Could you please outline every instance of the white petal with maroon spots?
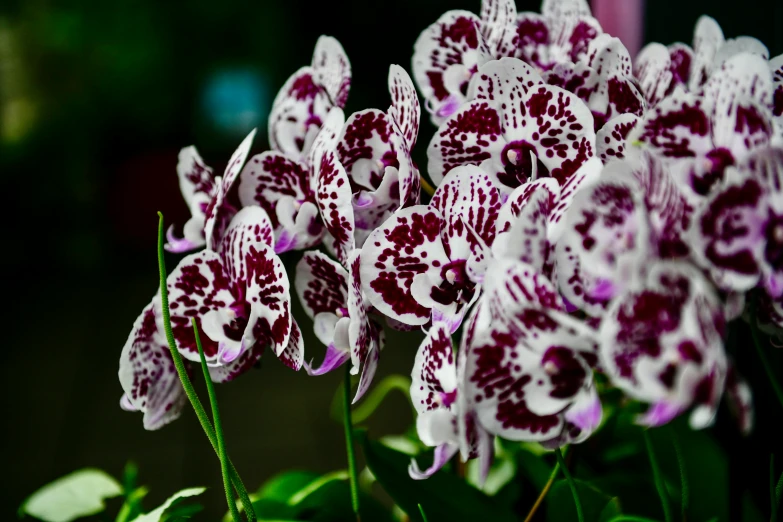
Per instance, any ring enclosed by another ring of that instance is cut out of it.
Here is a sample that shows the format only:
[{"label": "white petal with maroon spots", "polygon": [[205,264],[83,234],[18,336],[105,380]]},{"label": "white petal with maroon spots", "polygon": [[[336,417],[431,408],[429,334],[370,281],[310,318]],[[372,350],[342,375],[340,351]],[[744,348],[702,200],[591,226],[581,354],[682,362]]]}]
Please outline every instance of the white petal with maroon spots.
[{"label": "white petal with maroon spots", "polygon": [[430,203],[430,207],[439,211],[444,218],[449,218],[453,215],[458,215],[488,244],[493,243],[495,232],[495,225],[501,204],[501,200],[497,182],[479,167],[473,166],[462,166],[451,170],[435,192]]},{"label": "white petal with maroon spots", "polygon": [[177,168],[180,189],[184,199],[191,213],[191,217],[184,226],[183,239],[174,238],[171,227],[167,235],[168,243],[164,246],[168,252],[182,252],[201,247],[205,244],[204,228],[207,209],[217,190],[212,170],[204,162],[198,153],[195,147],[191,146],[182,149],[179,154]]},{"label": "white petal with maroon spots", "polygon": [[206,245],[208,249],[216,250],[226,226],[236,211],[226,200],[230,190],[241,171],[249,152],[257,130],[253,129],[232,155],[221,178],[216,178],[217,189],[215,195],[206,213],[205,228]]},{"label": "white petal with maroon spots", "polygon": [[541,75],[526,63],[516,58],[508,57],[489,61],[480,67],[472,79],[468,91],[468,98],[486,100],[493,103],[496,109],[502,109],[502,104],[512,102],[521,98],[522,94],[531,88],[543,82]]},{"label": "white petal with maroon spots", "polygon": [[503,224],[504,232],[498,234],[492,246],[493,255],[497,258],[515,259],[530,265],[540,272],[544,272],[545,268],[549,263],[550,245],[547,236],[550,213],[559,194],[559,185],[551,178],[542,178],[534,182],[520,187],[515,190],[501,209],[501,215],[505,212],[507,221]]},{"label": "white petal with maroon spots", "polygon": [[268,131],[270,146],[274,149],[298,160],[303,159],[308,153],[312,142],[332,106],[332,102],[324,88],[320,85],[318,75],[311,66],[301,68],[290,77],[279,91],[273,103],[268,120]]},{"label": "white petal with maroon spots", "polygon": [[649,268],[644,288],[626,293],[615,300],[605,315],[600,327],[601,349],[601,365],[615,384],[632,397],[653,404],[642,421],[650,426],[665,423],[680,412],[693,405],[711,406],[719,399],[723,389],[727,363],[722,343],[724,324],[720,301],[705,278],[692,266],[682,262],[658,261]]},{"label": "white petal with maroon spots", "polygon": [[349,60],[338,40],[329,36],[321,35],[316,43],[312,61],[312,66],[318,82],[326,91],[333,105],[340,107],[344,107],[348,97],[351,81],[351,68]]},{"label": "white petal with maroon spots", "polygon": [[398,211],[381,226],[370,234],[362,250],[360,274],[363,288],[368,301],[383,314],[406,324],[417,325],[424,324],[429,320],[430,311],[416,302],[410,294],[410,290],[413,279],[416,275],[426,273],[438,278],[443,267],[450,262],[443,249],[440,236],[443,219],[439,213],[424,206],[415,206]]},{"label": "white petal with maroon spots", "polygon": [[[445,176],[452,168],[463,165],[478,165],[494,156],[499,158],[505,145],[503,137],[500,116],[493,103],[485,100],[476,100],[466,104],[441,125],[428,146],[428,173],[435,184],[440,184]],[[500,166],[504,163],[499,161]]]},{"label": "white petal with maroon spots", "polygon": [[348,272],[339,264],[318,251],[308,251],[303,256],[296,268],[295,286],[298,297],[306,313],[312,318],[319,313],[325,312],[336,314],[338,310],[343,309],[347,313],[348,295]]},{"label": "white petal with maroon spots", "polygon": [[643,94],[650,105],[654,106],[667,95],[674,80],[674,74],[671,67],[671,56],[668,48],[660,43],[655,42],[649,44],[642,49],[636,59],[634,70]]},{"label": "white petal with maroon spots", "polygon": [[455,403],[457,393],[456,362],[450,332],[440,323],[431,327],[426,337],[418,349],[411,374],[412,379],[410,391],[412,404],[419,414],[436,409],[444,409],[449,412],[451,405]]},{"label": "white petal with maroon spots", "polygon": [[444,13],[440,18],[421,33],[414,46],[413,67],[413,75],[429,110],[434,123],[439,124],[464,102],[467,87],[472,76],[480,65],[493,57],[483,38],[480,19],[473,13],[455,10]]},{"label": "white petal with maroon spots", "polygon": [[513,42],[515,34],[517,13],[514,0],[483,0],[480,14],[482,34],[492,55],[498,59],[513,54]]},{"label": "white petal with maroon spots", "polygon": [[610,120],[597,132],[596,137],[597,153],[601,160],[605,164],[612,159],[623,159],[628,153],[628,148],[630,145],[626,139],[640,121],[639,117],[633,114],[622,114]]},{"label": "white petal with maroon spots", "polygon": [[711,67],[718,50],[723,44],[725,40],[721,27],[713,18],[703,15],[698,19],[695,29],[693,41],[693,59],[691,73],[689,83],[689,90],[697,93],[707,80],[711,71]]},{"label": "white petal with maroon spots", "polygon": [[130,335],[122,351],[120,359],[119,379],[124,391],[123,402],[124,409],[132,411],[141,411],[144,415],[144,427],[148,430],[155,430],[176,419],[185,405],[186,397],[172,359],[162,326],[159,297],[156,297],[142,312],[135,322]]},{"label": "white petal with maroon spots", "polygon": [[710,115],[714,121],[718,119],[729,112],[737,100],[746,96],[765,108],[772,106],[774,88],[768,62],[762,57],[746,53],[742,53],[734,56],[723,63],[719,69],[713,72],[704,87],[704,98],[711,108]]},{"label": "white petal with maroon spots", "polygon": [[394,120],[403,137],[408,150],[412,150],[417,140],[420,122],[421,110],[417,93],[410,77],[406,71],[398,65],[390,65],[388,81],[392,104],[388,112]]}]

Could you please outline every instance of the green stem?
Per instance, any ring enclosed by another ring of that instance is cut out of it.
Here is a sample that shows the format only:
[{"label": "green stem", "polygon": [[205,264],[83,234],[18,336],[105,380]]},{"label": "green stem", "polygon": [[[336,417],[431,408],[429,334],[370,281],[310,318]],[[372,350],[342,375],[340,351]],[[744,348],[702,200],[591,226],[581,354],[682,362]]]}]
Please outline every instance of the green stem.
[{"label": "green stem", "polygon": [[761,337],[757,323],[758,296],[755,296],[752,301],[750,318],[749,322],[754,345],[767,375],[769,381],[776,395],[779,402],[783,407],[783,388],[773,372],[772,367],[762,345]]},{"label": "green stem", "polygon": [[421,504],[419,503],[418,505],[419,511],[421,515],[423,522],[428,522],[428,520],[424,510]]},{"label": "green stem", "polygon": [[528,514],[524,520],[524,522],[531,522],[535,514],[553,485],[554,481],[558,474],[560,469],[560,464],[561,463],[557,462],[554,467],[547,482],[538,497]]},{"label": "green stem", "polygon": [[664,518],[666,522],[672,522],[671,508],[663,479],[654,451],[651,439],[647,430],[643,430],[643,435],[647,451],[651,466],[655,484],[660,498],[664,514]]},{"label": "green stem", "polygon": [[[158,212],[159,217],[158,238],[158,260],[160,280],[161,306],[165,332],[169,347],[171,356],[184,390],[209,441],[218,456],[219,452],[216,434],[191,381],[181,355],[177,349],[171,326],[167,289],[167,273],[165,263],[163,244],[164,244],[164,219],[162,213]],[[238,492],[249,521],[255,522],[256,518],[250,498],[244,485],[235,467],[229,460],[231,480]]]},{"label": "green stem", "polygon": [[195,340],[199,354],[202,369],[205,379],[212,412],[213,422],[216,435],[221,470],[228,507],[234,522],[241,522],[241,518],[239,514],[233,492],[232,482],[230,476],[228,459],[225,446],[225,443],[215,390],[209,371],[201,342],[197,324],[195,317],[191,317],[191,321],[194,331]]},{"label": "green stem", "polygon": [[575,482],[570,473],[565,462],[560,448],[556,448],[555,451],[556,458],[559,465],[562,470],[571,489],[576,508],[577,516],[579,522],[584,522],[584,517],[580,500]]},{"label": "green stem", "polygon": [[682,520],[686,520],[686,514],[689,501],[689,485],[686,472],[684,459],[681,447],[673,429],[670,428],[671,436],[677,460],[680,473],[681,491],[681,512]]},{"label": "green stem", "polygon": [[361,521],[360,520],[358,484],[358,475],[354,449],[353,429],[351,415],[351,376],[350,374],[351,364],[345,364],[345,375],[343,399],[343,416],[349,475],[352,506],[357,522]]}]

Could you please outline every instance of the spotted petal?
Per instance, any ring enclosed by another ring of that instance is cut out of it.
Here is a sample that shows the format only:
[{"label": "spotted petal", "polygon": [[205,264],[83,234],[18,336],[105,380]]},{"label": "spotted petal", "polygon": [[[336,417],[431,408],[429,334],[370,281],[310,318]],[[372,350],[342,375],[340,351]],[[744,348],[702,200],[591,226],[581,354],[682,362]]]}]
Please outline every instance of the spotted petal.
[{"label": "spotted petal", "polygon": [[497,58],[510,56],[513,50],[513,42],[516,26],[515,22],[517,15],[514,0],[483,0],[480,14],[482,34],[492,55]]},{"label": "spotted petal", "polygon": [[708,79],[713,61],[718,50],[723,44],[725,40],[721,27],[713,18],[703,15],[698,19],[695,29],[693,43],[693,60],[691,73],[689,83],[689,90],[697,93]]},{"label": "spotted petal", "polygon": [[493,103],[479,99],[466,104],[441,125],[428,147],[428,172],[435,185],[439,184],[452,168],[462,165],[478,165],[494,156],[501,156],[504,144],[501,137],[502,131],[500,116]]},{"label": "spotted petal", "polygon": [[351,68],[349,60],[338,40],[332,37],[321,35],[316,43],[312,61],[312,67],[318,82],[325,90],[334,106],[344,107],[348,97],[351,81]]},{"label": "spotted petal", "polygon": [[520,96],[532,87],[543,82],[540,74],[528,64],[516,58],[508,57],[503,57],[496,60],[491,60],[482,65],[472,79],[469,86],[468,95],[469,99],[480,99],[493,102],[496,109],[501,109],[503,103]]},{"label": "spotted petal", "polygon": [[434,121],[437,125],[453,113],[465,100],[464,93],[472,75],[480,65],[493,57],[483,38],[480,19],[473,13],[455,10],[444,13],[438,20],[423,31],[414,45],[413,75]]},{"label": "spotted petal", "polygon": [[307,251],[297,265],[295,282],[296,292],[305,311],[311,319],[321,312],[328,312],[334,314],[340,309],[343,315],[347,315],[348,293],[348,272],[339,264],[318,251]]},{"label": "spotted petal", "polygon": [[404,69],[397,65],[390,65],[388,81],[392,104],[388,112],[394,120],[403,137],[408,150],[412,150],[417,140],[420,122],[421,110],[417,93],[410,77]]},{"label": "spotted petal", "polygon": [[456,363],[450,333],[444,324],[436,324],[431,327],[426,337],[418,349],[411,374],[412,379],[410,392],[412,404],[419,414],[436,409],[444,409],[448,411],[457,398]]},{"label": "spotted petal", "polygon": [[424,206],[414,206],[398,211],[380,227],[370,234],[362,250],[360,274],[363,288],[368,301],[383,314],[406,324],[417,325],[424,324],[429,320],[430,310],[420,305],[411,295],[410,290],[414,277],[420,274],[431,274],[433,278],[438,278],[443,267],[450,263],[441,244],[440,234],[443,218],[439,213]]},{"label": "spotted petal", "polygon": [[498,185],[489,175],[480,168],[475,166],[461,166],[450,171],[433,195],[429,207],[435,209],[446,218],[457,214],[482,238],[487,245],[491,245],[494,239],[496,221],[501,205],[501,200]]},{"label": "spotted petal", "polygon": [[177,167],[180,189],[184,199],[191,213],[191,217],[184,226],[184,236],[181,240],[174,237],[171,228],[167,235],[168,242],[165,246],[166,250],[172,252],[184,252],[203,246],[206,242],[204,234],[204,228],[207,209],[217,189],[216,188],[212,170],[202,160],[195,147],[191,146],[182,149],[179,154]]},{"label": "spotted petal", "polygon": [[614,383],[634,398],[653,404],[643,423],[657,426],[692,405],[711,405],[721,396],[727,363],[722,344],[723,316],[720,302],[701,273],[692,266],[680,262],[661,261],[655,263],[649,270],[644,288],[629,292],[614,301],[601,324],[601,364]]},{"label": "spotted petal", "polygon": [[[350,252],[355,248],[354,231],[355,227],[352,203],[352,192],[350,182],[344,167],[338,158],[336,147],[336,130],[342,127],[344,116],[340,109],[335,108],[331,111],[318,140],[314,145],[314,158],[319,158],[315,164],[316,196],[317,202],[325,227],[334,240],[337,257],[341,262],[346,263]],[[325,138],[321,142],[320,137],[328,132],[332,135],[332,139]]]},{"label": "spotted petal", "polygon": [[501,210],[500,214],[503,218],[503,223],[498,225],[498,230],[502,230],[497,236],[492,245],[492,252],[496,258],[516,259],[533,266],[538,272],[544,272],[549,262],[551,245],[547,238],[550,214],[559,195],[559,186],[553,178],[541,178],[533,182],[519,187],[511,194]]},{"label": "spotted petal", "polygon": [[740,53],[747,53],[761,57],[765,60],[769,60],[769,50],[762,42],[755,38],[747,36],[741,36],[736,38],[726,40],[716,53],[711,66],[712,71],[718,70],[723,64],[727,60]]},{"label": "spotted petal", "polygon": [[601,160],[604,164],[613,159],[623,159],[626,155],[628,146],[627,137],[640,121],[640,118],[633,114],[623,114],[610,120],[597,132],[596,137],[597,153]]},{"label": "spotted petal", "polygon": [[130,335],[122,351],[120,359],[119,379],[124,391],[123,402],[125,410],[141,411],[144,415],[144,428],[150,430],[155,430],[176,419],[185,405],[186,397],[175,368],[163,330],[159,299],[155,297],[136,320]]},{"label": "spotted petal", "polygon": [[268,131],[270,146],[296,160],[300,160],[307,156],[311,143],[325,119],[332,104],[328,94],[319,82],[320,78],[313,67],[305,66],[296,71],[286,82],[278,93],[272,105],[268,120]]},{"label": "spotted petal", "polygon": [[767,61],[762,57],[747,53],[740,53],[725,61],[718,70],[714,71],[704,86],[704,97],[711,109],[709,114],[714,121],[721,114],[727,114],[736,101],[744,97],[749,98],[765,108],[771,106],[773,102],[772,98],[774,89],[771,73]]},{"label": "spotted petal", "polygon": [[236,211],[226,200],[230,190],[241,171],[249,153],[256,132],[254,128],[232,155],[221,178],[216,178],[217,189],[214,197],[207,210],[204,230],[206,238],[206,245],[208,249],[215,250],[228,224]]},{"label": "spotted petal", "polygon": [[649,104],[653,106],[659,102],[667,95],[674,80],[674,74],[672,70],[670,53],[667,47],[659,43],[650,43],[642,49],[636,59],[635,68],[635,75],[639,82],[642,91]]}]

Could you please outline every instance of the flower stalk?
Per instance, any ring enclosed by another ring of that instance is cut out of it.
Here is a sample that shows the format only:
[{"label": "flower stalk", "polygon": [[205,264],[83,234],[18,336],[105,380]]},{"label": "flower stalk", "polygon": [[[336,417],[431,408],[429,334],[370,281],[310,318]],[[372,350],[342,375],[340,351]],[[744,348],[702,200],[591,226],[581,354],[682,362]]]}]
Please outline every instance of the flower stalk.
[{"label": "flower stalk", "polygon": [[559,467],[562,469],[568,483],[572,492],[573,497],[579,522],[584,522],[584,517],[581,503],[575,482],[570,473],[565,462],[560,448],[556,448],[555,453]]},{"label": "flower stalk", "polygon": [[[171,354],[176,370],[186,394],[196,413],[197,417],[215,452],[220,456],[216,433],[198,396],[189,377],[181,355],[177,349],[172,330],[168,303],[167,280],[167,274],[164,256],[164,219],[162,213],[158,212],[159,217],[158,238],[158,260],[160,281],[161,306],[165,332]],[[252,522],[256,521],[255,513],[247,491],[234,465],[228,459],[229,471],[232,482],[238,493],[248,520]]]},{"label": "flower stalk", "polygon": [[351,417],[351,383],[350,364],[345,364],[345,377],[343,395],[343,416],[349,476],[352,506],[357,522],[360,522],[359,498],[358,485],[358,474],[354,448],[353,425]]},{"label": "flower stalk", "polygon": [[643,430],[643,435],[647,451],[651,466],[655,484],[660,498],[664,514],[664,518],[666,522],[672,522],[672,518],[671,509],[665,485],[654,451],[651,439],[647,430]]}]

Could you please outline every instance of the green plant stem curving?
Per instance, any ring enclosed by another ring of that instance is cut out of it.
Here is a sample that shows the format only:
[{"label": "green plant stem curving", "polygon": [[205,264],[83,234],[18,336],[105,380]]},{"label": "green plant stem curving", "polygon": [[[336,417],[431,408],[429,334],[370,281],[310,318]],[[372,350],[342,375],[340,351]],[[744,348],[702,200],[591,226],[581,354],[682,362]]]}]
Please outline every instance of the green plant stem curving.
[{"label": "green plant stem curving", "polygon": [[[356,423],[360,423],[369,418],[380,405],[389,393],[395,389],[403,393],[410,404],[410,393],[411,379],[401,375],[391,375],[384,379],[373,388],[360,405],[352,413],[352,420]],[[412,403],[411,408],[413,409]]]},{"label": "green plant stem curving", "polygon": [[230,476],[228,459],[226,451],[224,438],[214,385],[211,378],[204,353],[197,324],[195,317],[191,317],[191,322],[193,327],[195,340],[199,354],[201,366],[205,379],[212,412],[213,421],[218,449],[218,453],[226,498],[230,513],[234,522],[241,522],[242,519],[239,514],[233,492],[234,490]]},{"label": "green plant stem curving", "polygon": [[766,354],[762,346],[761,337],[759,332],[757,323],[758,297],[756,296],[752,300],[750,318],[749,322],[754,345],[756,349],[759,358],[764,368],[770,383],[776,395],[779,402],[783,407],[783,388],[773,372],[772,367]]},{"label": "green plant stem curving", "polygon": [[535,502],[525,519],[524,522],[531,522],[535,514],[553,485],[554,481],[558,474],[560,469],[560,462],[558,461],[552,471],[548,480]]},{"label": "green plant stem curving", "polygon": [[419,511],[421,515],[423,522],[428,522],[428,520],[424,510],[421,504],[419,502],[418,507]]},{"label": "green plant stem curving", "polygon": [[[184,390],[195,411],[197,417],[215,452],[219,455],[216,433],[190,380],[181,355],[177,349],[171,326],[166,280],[167,274],[165,263],[163,244],[164,232],[164,219],[162,213],[158,212],[159,217],[158,238],[158,246],[157,250],[160,280],[161,308],[166,336],[173,361]],[[229,462],[231,479],[239,495],[248,520],[252,522],[256,522],[256,518],[252,503],[245,487],[233,463]]]},{"label": "green plant stem curving", "polygon": [[578,521],[580,522],[584,522],[584,516],[575,481],[573,479],[566,465],[560,448],[556,448],[555,451],[556,458],[559,465],[562,470],[571,489],[576,509]]},{"label": "green plant stem curving", "polygon": [[348,362],[345,366],[345,379],[343,387],[343,416],[349,476],[352,506],[357,522],[361,522],[360,521],[358,482],[358,474],[354,449],[353,426],[351,415],[351,376],[350,372],[351,366]]},{"label": "green plant stem curving", "polygon": [[664,514],[664,518],[666,522],[672,522],[672,518],[671,509],[665,485],[654,451],[648,430],[643,430],[643,435],[652,470],[654,480],[661,502]]}]

